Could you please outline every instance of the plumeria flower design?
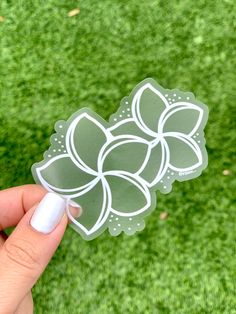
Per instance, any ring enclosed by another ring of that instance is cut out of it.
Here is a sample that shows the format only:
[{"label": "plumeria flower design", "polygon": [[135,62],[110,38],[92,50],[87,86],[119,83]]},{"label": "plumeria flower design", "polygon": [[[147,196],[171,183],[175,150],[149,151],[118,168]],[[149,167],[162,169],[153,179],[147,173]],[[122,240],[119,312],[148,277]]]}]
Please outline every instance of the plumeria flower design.
[{"label": "plumeria flower design", "polygon": [[79,219],[76,219],[68,212],[70,218],[78,230],[81,234],[92,238],[99,233],[104,230],[106,221],[111,213],[123,217],[131,217],[142,214],[150,209],[152,204],[155,204],[155,194],[150,192],[143,179],[137,175],[145,166],[151,150],[151,144],[146,140],[134,135],[124,135],[114,136],[108,131],[104,125],[104,121],[98,116],[85,110],[70,121],[69,120],[65,139],[66,153],[60,154],[36,165],[34,169],[36,180],[42,184],[49,190],[53,191],[62,195],[66,198],[81,205],[83,212]]},{"label": "plumeria flower design", "polygon": [[[131,98],[131,109],[132,117],[120,121],[109,129],[114,135],[127,134],[135,134],[149,141],[152,147],[147,167],[139,172],[140,176],[144,178],[148,187],[150,188],[158,185],[161,181],[168,171],[172,176],[168,176],[169,180],[164,188],[168,193],[171,188],[171,183],[176,179],[181,181],[198,176],[207,162],[207,154],[205,148],[205,142],[203,138],[203,130],[206,122],[206,118],[203,111],[207,112],[206,106],[199,103],[196,105],[190,101],[191,94],[186,95],[181,97],[170,91],[164,90],[159,85],[157,89],[149,78],[146,83],[136,90],[134,94]],[[169,96],[171,92],[173,96]]]},{"label": "plumeria flower design", "polygon": [[195,99],[193,94],[181,92],[177,90],[166,90],[151,79],[147,79],[142,82],[131,92],[130,96],[124,98],[118,111],[106,122],[98,115],[86,108],[78,111],[67,121],[58,121],[55,127],[56,133],[51,138],[51,146],[44,155],[44,160],[33,165],[32,172],[36,182],[42,184],[46,189],[60,194],[67,199],[67,203],[73,205],[73,201],[83,208],[82,215],[78,218],[73,217],[68,206],[67,211],[69,217],[73,224],[73,228],[81,234],[84,239],[91,240],[104,231],[107,226],[112,235],[117,235],[122,231],[130,235],[144,227],[143,217],[152,211],[156,206],[156,190],[166,193],[170,191],[174,180],[183,181],[199,176],[207,164],[207,155],[203,130],[207,121],[208,113],[207,107]]}]

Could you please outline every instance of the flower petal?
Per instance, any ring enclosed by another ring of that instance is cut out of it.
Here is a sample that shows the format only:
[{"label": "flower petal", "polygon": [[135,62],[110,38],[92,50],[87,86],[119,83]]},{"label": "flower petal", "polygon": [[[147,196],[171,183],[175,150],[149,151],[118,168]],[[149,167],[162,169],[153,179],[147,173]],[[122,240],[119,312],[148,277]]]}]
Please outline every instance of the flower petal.
[{"label": "flower petal", "polygon": [[[108,171],[115,170],[120,170],[127,171],[131,173],[134,173],[138,171],[148,157],[147,155],[150,149],[149,143],[143,139],[135,136],[121,136],[115,137],[113,141],[107,144],[109,145],[104,146],[104,150],[101,150],[101,153],[99,157],[99,162],[101,165],[101,171],[104,173]],[[136,158],[131,158],[133,156]]]},{"label": "flower petal", "polygon": [[122,216],[134,216],[139,214],[149,209],[151,205],[151,195],[149,190],[145,184],[141,180],[138,176],[132,175],[128,173],[116,171],[114,171],[105,176],[110,189],[111,199],[111,211],[116,214]]},{"label": "flower petal", "polygon": [[201,165],[203,161],[201,149],[194,140],[190,137],[181,133],[173,132],[165,133],[165,139],[168,145],[170,157],[170,168],[176,171],[190,171],[195,169]]},{"label": "flower petal", "polygon": [[147,183],[148,187],[152,187],[155,185],[162,179],[166,172],[169,164],[169,150],[165,141],[161,140],[151,149],[151,150],[147,165],[146,166],[142,171],[142,172],[138,173]]},{"label": "flower petal", "polygon": [[168,103],[166,99],[159,90],[153,87],[151,83],[147,83],[138,90],[133,99],[132,104],[132,113],[138,126],[145,132],[151,136],[155,136],[157,132],[158,126],[158,122],[162,112],[168,107]]},{"label": "flower petal", "polygon": [[185,102],[178,102],[168,107],[163,113],[160,119],[159,128],[159,133],[170,132],[177,132],[187,134],[191,136],[197,131],[202,121],[203,115],[203,109],[191,103]]},{"label": "flower petal", "polygon": [[97,168],[97,160],[99,152],[104,144],[107,140],[107,133],[105,128],[99,121],[99,116],[97,120],[87,113],[81,113],[78,117],[74,119],[69,128],[67,133],[66,140],[67,149],[71,157],[75,163],[81,165],[90,173],[95,175]]},{"label": "flower petal", "polygon": [[64,154],[52,158],[41,166],[36,165],[34,169],[34,173],[37,177],[36,179],[46,188],[62,194],[67,194],[71,195],[74,194],[90,185],[95,178],[95,177],[83,171],[83,169],[78,168],[72,161],[68,154]]},{"label": "flower petal", "polygon": [[153,140],[153,137],[152,137],[146,133],[141,129],[138,126],[135,122],[133,118],[128,118],[130,119],[125,119],[118,122],[116,124],[109,128],[109,129],[113,136],[126,135],[132,135],[140,137],[149,141]]},{"label": "flower petal", "polygon": [[[76,198],[71,199],[75,202],[82,207],[82,213],[80,217],[76,218],[73,217],[70,212],[68,213],[71,220],[74,224],[74,227],[80,232],[87,237],[89,236],[91,240],[91,238],[95,237],[94,233],[95,233],[101,228],[102,228],[109,214],[108,207],[107,189],[103,185],[101,179],[92,189]],[[106,227],[104,226],[102,230]]]}]

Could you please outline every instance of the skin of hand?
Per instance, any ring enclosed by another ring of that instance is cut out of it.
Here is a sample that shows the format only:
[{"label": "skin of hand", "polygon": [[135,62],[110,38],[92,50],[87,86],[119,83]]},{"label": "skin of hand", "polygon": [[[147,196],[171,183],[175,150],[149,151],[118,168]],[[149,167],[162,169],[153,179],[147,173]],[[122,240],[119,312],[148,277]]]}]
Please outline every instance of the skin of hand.
[{"label": "skin of hand", "polygon": [[[33,302],[31,290],[49,262],[57,248],[62,238],[67,226],[68,220],[65,211],[65,201],[59,196],[55,194],[46,192],[41,186],[35,185],[25,185],[0,191],[0,314],[28,314],[33,313]],[[6,227],[17,226],[8,238],[7,238],[3,231]],[[44,220],[50,220],[49,224]]]}]

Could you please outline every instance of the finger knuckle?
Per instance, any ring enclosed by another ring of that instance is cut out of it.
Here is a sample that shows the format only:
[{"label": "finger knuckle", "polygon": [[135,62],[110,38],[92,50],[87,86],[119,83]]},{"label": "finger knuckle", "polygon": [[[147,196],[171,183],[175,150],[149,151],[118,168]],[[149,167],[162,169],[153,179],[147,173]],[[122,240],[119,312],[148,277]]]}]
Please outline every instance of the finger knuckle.
[{"label": "finger knuckle", "polygon": [[21,239],[17,239],[13,242],[6,242],[5,244],[5,248],[6,254],[9,260],[14,263],[18,264],[20,266],[30,270],[33,270],[38,267],[38,259],[39,257],[35,248],[33,244],[26,240]]}]

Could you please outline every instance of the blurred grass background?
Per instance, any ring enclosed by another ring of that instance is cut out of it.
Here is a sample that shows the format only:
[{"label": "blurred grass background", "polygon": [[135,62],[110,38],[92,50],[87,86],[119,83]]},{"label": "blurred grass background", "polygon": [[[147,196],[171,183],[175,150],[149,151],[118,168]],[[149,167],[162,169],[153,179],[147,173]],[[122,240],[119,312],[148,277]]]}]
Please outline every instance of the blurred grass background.
[{"label": "blurred grass background", "polygon": [[[236,2],[232,0],[219,1],[187,0],[177,1],[139,0],[105,0],[101,1],[43,0],[15,1],[0,0],[0,122],[0,187],[4,188],[33,182],[30,170],[31,164],[42,159],[43,152],[47,149],[54,124],[59,119],[66,119],[75,111],[87,105],[106,119],[118,108],[121,98],[129,93],[136,84],[146,77],[152,77],[165,87],[194,92],[197,98],[209,106],[210,116],[206,131],[207,147],[209,155],[209,166],[202,176],[192,181],[181,183],[176,182],[170,195],[158,195],[158,209],[146,219],[146,229],[133,237],[122,235],[116,238],[112,237],[106,232],[94,241],[86,242],[69,227],[54,258],[33,291],[35,303],[35,313],[201,313],[236,313],[236,254],[235,159],[236,132],[235,128],[236,110],[236,38],[235,25]],[[80,13],[70,18],[67,13],[76,8],[80,9]],[[166,212],[170,215],[164,220],[160,220],[160,212]]]}]

